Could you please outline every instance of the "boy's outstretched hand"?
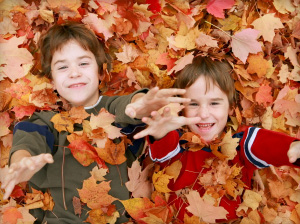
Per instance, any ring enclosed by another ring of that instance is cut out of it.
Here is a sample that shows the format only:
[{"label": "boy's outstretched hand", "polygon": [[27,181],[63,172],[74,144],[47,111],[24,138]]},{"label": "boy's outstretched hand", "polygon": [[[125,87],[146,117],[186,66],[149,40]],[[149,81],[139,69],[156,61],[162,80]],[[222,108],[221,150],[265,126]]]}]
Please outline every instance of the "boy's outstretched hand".
[{"label": "boy's outstretched hand", "polygon": [[300,141],[294,141],[296,142],[292,142],[289,149],[287,154],[289,159],[289,162],[292,163],[296,162],[296,160],[300,158]]},{"label": "boy's outstretched hand", "polygon": [[175,130],[185,125],[189,125],[198,123],[202,120],[201,119],[200,117],[192,117],[188,118],[183,116],[173,116],[171,115],[171,111],[169,107],[164,108],[164,109],[162,114],[156,111],[151,112],[151,117],[144,117],[143,116],[142,121],[148,125],[148,127],[135,135],[134,136],[135,140],[146,136],[149,135],[153,136],[155,140],[159,140],[165,136],[171,131]]},{"label": "boy's outstretched hand", "polygon": [[11,193],[16,185],[22,182],[24,182],[30,180],[32,176],[42,168],[45,164],[49,163],[53,163],[53,158],[51,154],[41,154],[36,156],[26,157],[23,158],[19,161],[12,163],[8,170],[8,172],[5,176],[1,186],[1,188],[5,189],[5,193],[3,197],[4,200],[8,198]]},{"label": "boy's outstretched hand", "polygon": [[134,101],[134,98],[132,103],[128,104],[125,110],[126,115],[127,115],[132,118],[136,118],[141,119],[141,118],[150,116],[150,115],[152,111],[156,111],[170,103],[183,103],[191,101],[189,100],[191,99],[175,96],[178,95],[182,95],[187,91],[184,89],[178,89],[174,88],[166,89],[160,89],[157,87],[153,87],[155,88],[150,89],[147,94],[144,94],[140,97],[135,100]]}]

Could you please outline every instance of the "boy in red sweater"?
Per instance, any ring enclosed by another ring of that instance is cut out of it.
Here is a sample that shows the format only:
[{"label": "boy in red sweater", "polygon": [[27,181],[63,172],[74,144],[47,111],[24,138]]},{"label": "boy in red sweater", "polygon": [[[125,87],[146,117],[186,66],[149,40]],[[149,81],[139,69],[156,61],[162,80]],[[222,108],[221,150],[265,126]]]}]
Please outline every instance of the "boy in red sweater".
[{"label": "boy in red sweater", "polygon": [[[145,117],[141,120],[149,126],[141,132],[135,135],[135,138],[140,138],[148,135],[150,157],[153,161],[160,162],[162,167],[170,164],[176,160],[180,160],[182,164],[182,168],[176,181],[171,182],[167,185],[172,191],[169,201],[178,211],[178,218],[183,221],[185,213],[191,216],[187,208],[189,205],[187,200],[176,191],[188,188],[198,191],[202,197],[210,185],[202,184],[206,181],[203,178],[206,172],[210,172],[210,168],[205,167],[207,159],[216,158],[210,147],[205,147],[198,151],[190,151],[186,148],[184,149],[181,145],[180,137],[177,129],[184,125],[188,125],[189,129],[198,136],[209,146],[221,141],[220,140],[233,107],[235,91],[234,86],[234,82],[230,73],[232,69],[226,62],[218,61],[214,61],[207,57],[195,57],[192,64],[187,65],[177,76],[175,87],[187,90],[183,96],[192,100],[185,104],[184,113],[185,116],[172,116],[169,108],[165,108],[161,115],[156,111],[152,112],[150,117]],[[253,127],[249,127],[244,132],[238,133],[233,137],[240,138],[235,157],[228,160],[228,164],[232,166],[236,164],[236,166],[241,168],[241,179],[248,189],[251,185],[251,179],[255,170],[267,167],[271,165],[278,166],[286,165],[299,167],[300,163],[300,140],[280,133]],[[227,194],[223,195],[218,205],[224,208],[226,216],[216,221],[228,221],[238,218],[236,211],[242,201],[239,193],[236,198],[231,197]]]}]

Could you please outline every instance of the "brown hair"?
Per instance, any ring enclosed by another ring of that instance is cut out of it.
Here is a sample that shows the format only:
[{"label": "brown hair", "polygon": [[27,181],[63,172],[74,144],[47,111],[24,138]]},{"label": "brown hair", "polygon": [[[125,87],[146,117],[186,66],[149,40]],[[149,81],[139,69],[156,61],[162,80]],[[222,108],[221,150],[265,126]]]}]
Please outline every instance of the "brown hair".
[{"label": "brown hair", "polygon": [[[173,87],[184,89],[190,87],[200,76],[204,76],[207,81],[212,80],[213,84],[218,85],[221,90],[228,96],[230,106],[233,106],[235,99],[235,94],[234,81],[231,75],[232,69],[228,62],[222,61],[214,61],[208,57],[204,57],[198,56],[193,59],[192,63],[185,66],[183,70],[182,70],[176,74],[176,80]],[[207,90],[209,87],[209,82],[207,82]]]},{"label": "brown hair", "polygon": [[68,23],[59,25],[57,24],[52,26],[39,40],[38,46],[39,46],[41,53],[41,60],[42,72],[39,76],[46,76],[51,79],[51,63],[54,52],[61,49],[65,44],[72,40],[78,42],[85,50],[89,50],[94,54],[96,61],[98,65],[98,72],[101,73],[103,69],[103,63],[108,63],[108,68],[110,68],[110,57],[106,54],[102,45],[98,40],[94,32],[87,28],[84,24],[76,23]]}]

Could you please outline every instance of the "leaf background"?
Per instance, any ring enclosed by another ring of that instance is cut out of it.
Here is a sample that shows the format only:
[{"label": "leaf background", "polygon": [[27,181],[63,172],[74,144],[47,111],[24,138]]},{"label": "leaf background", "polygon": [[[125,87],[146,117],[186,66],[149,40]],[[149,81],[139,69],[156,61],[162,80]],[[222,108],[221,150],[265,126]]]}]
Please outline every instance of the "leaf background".
[{"label": "leaf background", "polygon": [[[58,101],[50,83],[46,78],[38,79],[35,75],[40,72],[39,55],[36,43],[41,33],[45,32],[50,25],[70,20],[81,22],[90,27],[105,44],[106,50],[111,56],[113,67],[111,73],[105,72],[100,87],[103,94],[110,95],[121,95],[130,93],[137,89],[154,87],[167,88],[173,85],[175,77],[173,72],[180,70],[197,55],[209,56],[215,60],[227,59],[233,68],[233,75],[238,93],[236,109],[229,124],[235,132],[242,130],[244,126],[253,125],[280,132],[300,138],[300,13],[300,4],[298,0],[261,0],[255,1],[229,0],[223,1],[213,0],[205,1],[197,0],[193,1],[173,0],[160,1],[156,0],[103,1],[97,0],[39,0],[0,0],[0,124],[1,168],[7,165],[13,127],[15,123],[31,115],[34,111],[45,110],[65,110],[69,106],[63,101]],[[295,173],[299,178],[299,171],[284,169],[285,175],[280,176],[290,183],[292,191],[299,194],[299,188],[295,191]],[[278,211],[276,221],[285,219],[296,220],[293,215],[288,216],[286,208]],[[293,213],[299,201],[283,199]],[[264,171],[260,174],[275,178],[275,174],[270,171]],[[285,203],[279,203],[274,199],[269,198],[279,207]],[[288,173],[293,173],[294,179],[289,177]],[[282,169],[276,168],[277,175]]]}]

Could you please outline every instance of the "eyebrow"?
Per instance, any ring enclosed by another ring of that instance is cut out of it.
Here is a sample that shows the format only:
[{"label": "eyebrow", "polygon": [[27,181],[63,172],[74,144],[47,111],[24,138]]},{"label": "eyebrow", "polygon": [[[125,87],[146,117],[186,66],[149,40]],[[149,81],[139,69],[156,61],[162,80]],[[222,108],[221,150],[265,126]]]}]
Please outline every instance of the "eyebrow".
[{"label": "eyebrow", "polygon": [[[225,99],[221,98],[212,98],[209,100],[216,101],[223,101]],[[198,101],[195,99],[191,99],[191,101]]]},{"label": "eyebrow", "polygon": [[[91,56],[85,55],[78,57],[77,59],[81,60],[82,59],[86,58],[91,59]],[[67,61],[65,60],[58,60],[54,63],[53,67],[54,66],[58,63],[63,63]]]}]

